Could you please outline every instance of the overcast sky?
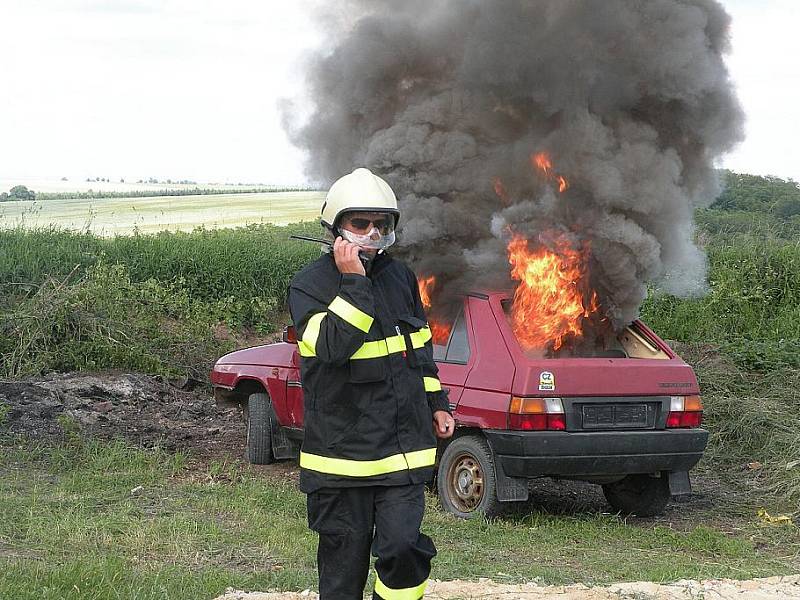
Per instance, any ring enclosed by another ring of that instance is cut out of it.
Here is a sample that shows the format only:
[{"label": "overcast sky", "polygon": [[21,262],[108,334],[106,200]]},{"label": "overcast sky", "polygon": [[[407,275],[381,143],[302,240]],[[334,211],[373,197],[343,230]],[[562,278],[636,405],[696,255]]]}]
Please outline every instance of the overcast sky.
[{"label": "overcast sky", "polygon": [[[302,55],[320,42],[302,2],[291,0],[0,0],[0,78],[0,178],[47,176],[182,179],[210,182],[304,183],[301,153],[290,146],[282,130],[277,101],[300,92]],[[800,59],[800,0],[723,0],[733,17],[733,54],[727,59],[747,115],[747,139],[723,164],[738,171],[800,179]]]}]

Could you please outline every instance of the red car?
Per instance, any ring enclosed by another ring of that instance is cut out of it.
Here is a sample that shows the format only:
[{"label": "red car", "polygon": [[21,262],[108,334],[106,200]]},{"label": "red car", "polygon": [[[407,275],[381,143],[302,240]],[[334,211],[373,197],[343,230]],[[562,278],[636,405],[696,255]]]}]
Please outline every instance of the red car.
[{"label": "red car", "polygon": [[[433,346],[442,385],[447,388],[457,427],[454,437],[440,444],[436,482],[442,506],[460,517],[495,513],[505,502],[527,500],[529,479],[543,477],[584,480],[601,485],[612,508],[623,513],[650,516],[661,513],[672,495],[690,493],[689,470],[701,459],[709,433],[701,428],[702,407],[697,380],[691,368],[642,322],[636,320],[615,339],[613,347],[583,358],[539,358],[525,353],[516,339],[508,319],[509,294],[469,294],[452,325],[446,344]],[[241,404],[247,423],[247,458],[259,464],[296,456],[303,436],[303,396],[299,373],[299,357],[291,328],[286,329],[283,342],[236,351],[219,358],[210,375],[218,402]]]}]

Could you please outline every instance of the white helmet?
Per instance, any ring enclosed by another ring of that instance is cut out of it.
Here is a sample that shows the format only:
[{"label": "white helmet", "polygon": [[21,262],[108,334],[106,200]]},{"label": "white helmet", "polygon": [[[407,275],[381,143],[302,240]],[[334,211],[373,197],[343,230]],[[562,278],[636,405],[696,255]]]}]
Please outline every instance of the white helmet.
[{"label": "white helmet", "polygon": [[365,168],[358,168],[351,173],[340,178],[331,185],[321,209],[321,221],[323,225],[331,229],[338,225],[338,218],[346,212],[356,211],[375,212],[386,212],[395,215],[395,226],[400,215],[397,205],[396,196],[386,181]]}]

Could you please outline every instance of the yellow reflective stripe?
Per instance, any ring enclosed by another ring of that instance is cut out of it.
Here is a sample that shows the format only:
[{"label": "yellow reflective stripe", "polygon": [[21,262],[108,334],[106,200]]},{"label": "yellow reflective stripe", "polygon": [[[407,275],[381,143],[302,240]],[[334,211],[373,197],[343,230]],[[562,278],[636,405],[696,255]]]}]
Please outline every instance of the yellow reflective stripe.
[{"label": "yellow reflective stripe", "polygon": [[423,597],[428,583],[427,579],[417,586],[409,588],[394,589],[387,586],[382,582],[376,572],[375,592],[385,600],[417,600]]},{"label": "yellow reflective stripe", "polygon": [[372,325],[374,318],[358,308],[341,297],[337,295],[329,305],[328,309],[335,314],[350,324],[364,332],[368,332]]},{"label": "yellow reflective stripe", "polygon": [[381,459],[364,461],[358,460],[327,457],[304,452],[300,452],[300,467],[327,474],[357,477],[366,477],[422,467],[431,466],[435,463],[436,448],[429,449],[402,454],[396,454]]},{"label": "yellow reflective stripe", "polygon": [[[403,335],[396,335],[384,339],[364,342],[349,359],[366,359],[382,357],[394,353],[402,352],[407,350],[405,339]],[[299,346],[301,356],[317,356],[314,349],[319,331],[320,323],[316,323],[316,330],[307,335],[312,325],[312,320],[319,316],[319,322],[326,313],[318,313],[310,319]],[[422,348],[431,337],[430,329],[426,326],[410,334],[413,348]],[[313,335],[313,345],[309,344]]]},{"label": "yellow reflective stripe", "polygon": [[437,449],[435,448],[428,449],[410,452],[404,455],[410,469],[425,467],[434,465],[436,460],[436,455]]},{"label": "yellow reflective stripe", "polygon": [[396,335],[386,339],[387,347],[389,353],[393,353],[402,352],[406,350],[406,345],[404,337],[400,335]]},{"label": "yellow reflective stripe", "polygon": [[366,342],[349,358],[354,359],[363,359],[376,358],[388,355],[387,345],[385,340],[374,341]]},{"label": "yellow reflective stripe", "polygon": [[298,348],[301,356],[308,357],[316,356],[316,344],[320,332],[322,320],[328,313],[321,312],[313,315],[309,319],[301,339],[298,342]]},{"label": "yellow reflective stripe", "polygon": [[432,334],[430,329],[427,325],[416,332],[411,333],[412,346],[415,348],[420,348],[424,346],[426,342],[432,339]]},{"label": "yellow reflective stripe", "polygon": [[380,340],[366,342],[349,358],[354,359],[364,359],[382,357],[394,353],[405,351],[406,347],[405,341],[402,336],[392,336],[392,337]]},{"label": "yellow reflective stripe", "polygon": [[438,378],[425,376],[423,377],[425,392],[432,392],[441,391],[442,387],[440,381]]}]

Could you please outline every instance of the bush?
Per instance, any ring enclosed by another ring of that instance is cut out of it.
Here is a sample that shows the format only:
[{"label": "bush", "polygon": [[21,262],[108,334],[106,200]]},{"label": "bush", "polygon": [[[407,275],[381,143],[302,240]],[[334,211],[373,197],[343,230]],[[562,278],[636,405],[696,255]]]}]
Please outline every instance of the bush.
[{"label": "bush", "polygon": [[217,340],[214,336],[215,327],[230,307],[226,302],[206,303],[193,299],[185,289],[176,284],[165,284],[151,279],[141,282],[132,282],[125,265],[97,263],[80,276],[75,272],[62,279],[48,278],[29,295],[7,298],[0,314],[0,349],[2,353],[1,371],[4,377],[17,377],[53,371],[73,371],[121,368],[168,375],[188,374],[197,379],[205,379],[213,361],[219,355],[232,349],[232,343]]},{"label": "bush", "polygon": [[664,337],[685,342],[717,342],[744,367],[762,371],[800,364],[800,354],[796,351],[800,345],[800,243],[773,239],[757,239],[750,235],[739,235],[710,243],[707,249],[710,263],[709,292],[704,298],[684,299],[658,293],[654,288],[642,307],[642,318]]},{"label": "bush", "polygon": [[260,331],[268,331],[285,304],[285,291],[293,274],[319,254],[319,247],[310,243],[287,240],[290,234],[320,235],[320,226],[315,223],[302,223],[285,227],[270,225],[254,225],[232,229],[207,230],[200,227],[192,232],[164,232],[154,235],[120,236],[108,239],[91,234],[49,229],[27,230],[20,228],[0,232],[0,284],[20,288],[20,282],[35,287],[50,277],[62,280],[75,269],[78,277],[97,263],[124,265],[131,282],[154,281],[166,286],[175,285],[192,298],[213,305],[216,314],[223,314],[225,323],[238,327],[253,327]]},{"label": "bush", "polygon": [[[763,374],[750,373],[730,363],[706,344],[677,347],[683,357],[694,365],[703,391],[705,425],[710,432],[709,445],[703,460],[719,473],[736,473],[735,478],[740,482],[745,479],[757,498],[773,497],[794,513],[800,506],[800,455],[798,451],[798,433],[800,429],[800,396],[796,393],[800,384],[800,371],[796,368],[779,368]],[[715,360],[704,360],[710,355],[717,355]]]}]

